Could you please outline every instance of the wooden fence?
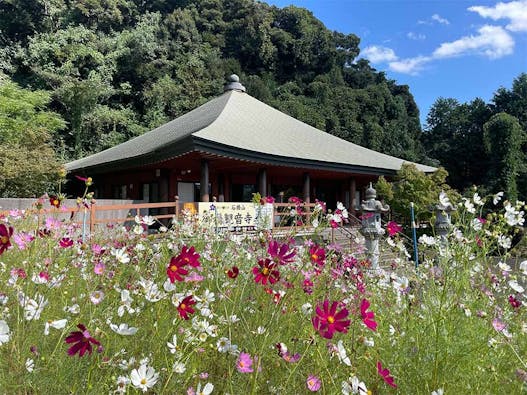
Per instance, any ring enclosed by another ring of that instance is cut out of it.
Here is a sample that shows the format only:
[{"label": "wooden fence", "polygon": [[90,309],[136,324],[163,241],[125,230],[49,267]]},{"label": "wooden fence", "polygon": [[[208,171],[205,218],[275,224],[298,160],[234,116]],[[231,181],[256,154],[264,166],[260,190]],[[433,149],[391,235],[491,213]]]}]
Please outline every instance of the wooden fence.
[{"label": "wooden fence", "polygon": [[[34,207],[24,210],[40,217],[50,214],[58,215],[65,219],[82,224],[92,233],[97,225],[113,223],[124,223],[134,221],[136,216],[142,216],[149,215],[159,220],[175,218],[177,220],[181,219],[182,211],[189,210],[192,214],[197,214],[197,203],[190,202],[180,202],[176,195],[175,201],[151,203],[99,204],[94,204],[55,208],[56,207],[38,209]],[[309,204],[305,203],[298,206],[292,203],[273,203],[273,212],[272,231],[285,232],[294,228],[298,231],[312,231],[311,220],[315,207],[314,203]],[[7,214],[8,210],[2,210],[0,214]],[[292,215],[292,209],[297,210]]]}]

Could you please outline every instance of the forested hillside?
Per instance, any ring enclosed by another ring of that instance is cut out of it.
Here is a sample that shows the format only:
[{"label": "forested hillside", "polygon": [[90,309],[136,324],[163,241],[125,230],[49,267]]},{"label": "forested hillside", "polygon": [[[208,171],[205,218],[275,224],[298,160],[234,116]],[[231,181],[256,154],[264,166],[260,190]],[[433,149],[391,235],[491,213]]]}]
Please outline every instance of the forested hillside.
[{"label": "forested hillside", "polygon": [[9,0],[0,3],[0,70],[23,89],[48,91],[51,98],[46,109],[58,113],[66,122],[66,126],[54,132],[51,140],[58,155],[65,161],[104,149],[151,129],[198,106],[221,92],[226,75],[237,73],[251,95],[320,129],[365,146],[411,160],[422,160],[424,152],[420,144],[419,112],[408,87],[399,85],[371,67],[366,60],[356,61],[359,51],[359,37],[330,31],[306,9],[291,7],[281,9],[251,0],[201,0],[197,1],[169,0],[83,0],[63,1],[41,0]]}]

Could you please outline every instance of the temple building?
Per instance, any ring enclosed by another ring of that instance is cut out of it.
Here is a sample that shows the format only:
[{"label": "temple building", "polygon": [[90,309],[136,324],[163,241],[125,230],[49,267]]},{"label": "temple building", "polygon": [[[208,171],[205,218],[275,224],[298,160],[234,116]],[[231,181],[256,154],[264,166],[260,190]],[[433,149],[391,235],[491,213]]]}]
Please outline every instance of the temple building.
[{"label": "temple building", "polygon": [[[173,200],[177,194],[181,202],[205,201],[251,201],[252,193],[258,192],[263,196],[272,196],[278,201],[294,195],[312,203],[316,199],[326,201],[329,207],[334,207],[338,200],[348,207],[356,209],[369,182],[374,181],[381,175],[393,176],[405,161],[357,145],[317,129],[281,112],[249,95],[236,75],[231,75],[224,87],[224,93],[190,112],[140,136],[106,150],[66,164],[69,174],[93,177],[96,198],[134,199],[152,202]],[[421,172],[434,172],[435,168],[416,163]]]}]

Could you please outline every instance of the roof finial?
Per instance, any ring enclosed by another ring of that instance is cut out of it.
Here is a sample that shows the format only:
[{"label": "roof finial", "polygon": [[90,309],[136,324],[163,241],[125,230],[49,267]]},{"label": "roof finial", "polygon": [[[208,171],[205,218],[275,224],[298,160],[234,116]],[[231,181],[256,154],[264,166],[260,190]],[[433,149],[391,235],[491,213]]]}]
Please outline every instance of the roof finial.
[{"label": "roof finial", "polygon": [[224,86],[224,92],[230,91],[232,90],[244,92],[246,91],[246,88],[239,82],[240,80],[238,76],[239,75],[233,74],[227,78],[227,82]]}]

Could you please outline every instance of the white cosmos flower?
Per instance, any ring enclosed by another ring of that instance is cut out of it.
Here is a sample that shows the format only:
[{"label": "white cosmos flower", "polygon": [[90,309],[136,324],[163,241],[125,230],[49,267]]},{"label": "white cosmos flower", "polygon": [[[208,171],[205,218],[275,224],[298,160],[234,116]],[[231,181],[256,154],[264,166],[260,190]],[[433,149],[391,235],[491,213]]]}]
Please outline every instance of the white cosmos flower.
[{"label": "white cosmos flower", "polygon": [[432,391],[431,395],[442,395],[444,394],[444,390],[441,388],[438,389],[434,391]]},{"label": "white cosmos flower", "polygon": [[224,353],[229,351],[231,347],[231,343],[229,339],[225,337],[219,338],[216,344],[217,345],[217,349],[220,353]]},{"label": "white cosmos flower", "polygon": [[92,303],[96,305],[100,303],[104,298],[104,292],[99,290],[95,290],[97,291],[93,291],[90,295],[90,299]]},{"label": "white cosmos flower", "polygon": [[503,197],[504,193],[505,192],[501,191],[499,192],[493,196],[493,204],[496,205],[497,205],[497,204],[501,199]]},{"label": "white cosmos flower", "polygon": [[311,304],[310,303],[306,303],[301,306],[301,310],[304,315],[308,315],[312,314],[313,308]]},{"label": "white cosmos flower", "polygon": [[507,264],[503,262],[499,261],[501,262],[498,262],[498,266],[501,271],[503,271],[507,272],[511,271],[511,267]]},{"label": "white cosmos flower", "polygon": [[527,275],[527,261],[522,261],[519,266],[520,272],[521,270],[524,275]]},{"label": "white cosmos flower", "polygon": [[126,388],[130,383],[131,382],[129,378],[125,376],[119,376],[116,383],[117,385],[117,389],[113,392],[116,393],[121,394],[125,394],[126,392]]},{"label": "white cosmos flower", "polygon": [[5,320],[0,320],[0,345],[1,345],[9,341],[11,333],[8,325]]},{"label": "white cosmos flower", "polygon": [[466,199],[464,201],[464,206],[466,210],[470,213],[474,214],[476,212],[474,204],[470,201],[471,200]]},{"label": "white cosmos flower", "polygon": [[342,383],[342,394],[345,395],[357,394],[362,395],[367,395],[368,391],[365,384],[359,380],[356,376],[355,376],[348,378],[349,382],[344,380]]},{"label": "white cosmos flower", "polygon": [[184,373],[186,371],[186,367],[184,363],[178,361],[176,362],[175,362],[172,369],[174,373],[180,374]]},{"label": "white cosmos flower", "polygon": [[120,325],[112,324],[110,324],[110,328],[115,332],[120,335],[127,336],[134,335],[138,330],[138,328],[134,327],[129,327],[127,323],[121,323]]},{"label": "white cosmos flower", "polygon": [[202,390],[201,387],[201,383],[198,383],[198,386],[196,391],[196,395],[210,395],[212,392],[214,388],[214,385],[210,382],[206,384]]},{"label": "white cosmos flower", "polygon": [[132,314],[136,311],[130,306],[133,301],[128,290],[124,289],[126,290],[121,290],[120,294],[121,298],[121,304],[118,308],[118,312],[117,313],[119,317],[123,316],[125,311],[126,311],[131,314]]},{"label": "white cosmos flower", "polygon": [[342,340],[339,340],[337,344],[337,355],[340,362],[346,365],[351,367],[351,363],[350,359],[347,355],[346,349],[344,348]]},{"label": "white cosmos flower", "polygon": [[52,327],[56,329],[62,329],[66,326],[67,320],[68,319],[59,319],[61,320],[48,321],[45,323],[44,334],[45,335],[49,335],[49,331],[50,327]]},{"label": "white cosmos flower", "polygon": [[512,239],[509,237],[501,235],[499,235],[498,238],[497,242],[499,246],[505,249],[510,249],[512,244]]},{"label": "white cosmos flower", "polygon": [[27,358],[25,364],[26,369],[29,373],[33,372],[35,364],[33,359],[29,358]]},{"label": "white cosmos flower", "polygon": [[425,234],[424,234],[418,238],[419,243],[431,246],[436,244],[436,240],[433,236],[429,236]]},{"label": "white cosmos flower", "polygon": [[120,249],[113,249],[111,253],[115,256],[115,257],[119,263],[126,264],[130,262],[130,258],[126,252],[126,247],[124,247]]},{"label": "white cosmos flower", "polygon": [[159,377],[159,373],[156,372],[154,368],[145,364],[141,364],[138,369],[133,369],[130,375],[131,381],[135,388],[141,389],[144,392],[149,391],[147,390],[155,385]]},{"label": "white cosmos flower", "polygon": [[485,205],[484,204],[484,200],[480,197],[478,193],[475,193],[473,197],[474,204],[481,206]]},{"label": "white cosmos flower", "polygon": [[167,345],[169,349],[172,354],[176,354],[177,350],[177,336],[178,335],[174,334],[172,340],[172,342],[167,342]]},{"label": "white cosmos flower", "polygon": [[18,295],[20,305],[24,308],[24,313],[25,319],[29,321],[33,320],[37,320],[39,319],[44,307],[48,305],[48,300],[38,293],[35,295],[35,299],[32,299],[26,296],[21,292]]},{"label": "white cosmos flower", "polygon": [[509,286],[516,292],[521,294],[522,293],[525,291],[523,287],[515,280],[512,280],[508,282]]}]

